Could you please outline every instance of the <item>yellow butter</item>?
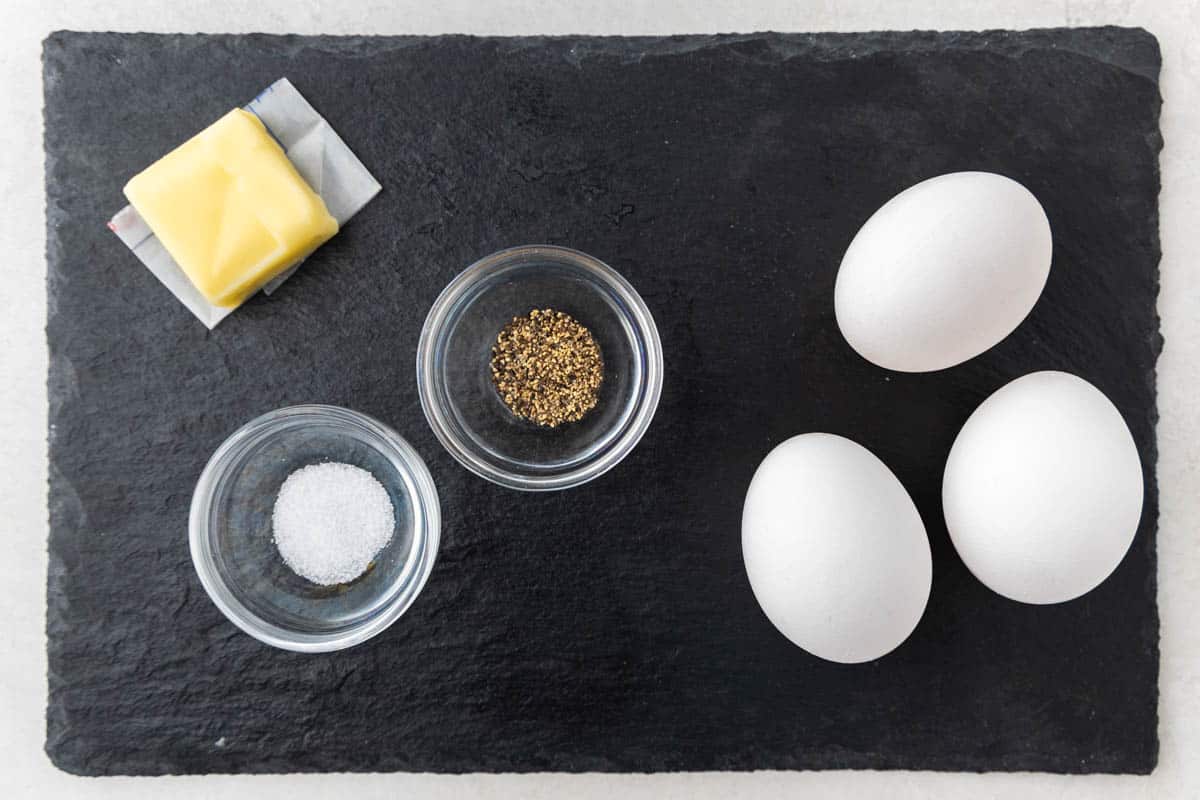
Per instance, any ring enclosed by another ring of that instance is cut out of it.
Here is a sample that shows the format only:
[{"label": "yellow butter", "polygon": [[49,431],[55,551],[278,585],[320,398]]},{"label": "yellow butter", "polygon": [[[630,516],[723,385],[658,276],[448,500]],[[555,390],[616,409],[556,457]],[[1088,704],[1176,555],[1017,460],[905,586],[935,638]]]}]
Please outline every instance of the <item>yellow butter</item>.
[{"label": "yellow butter", "polygon": [[335,234],[339,227],[322,200],[303,179],[258,118],[245,110],[235,109],[131,179],[124,188],[125,196],[196,288],[213,305],[234,307],[298,260],[306,256]]}]

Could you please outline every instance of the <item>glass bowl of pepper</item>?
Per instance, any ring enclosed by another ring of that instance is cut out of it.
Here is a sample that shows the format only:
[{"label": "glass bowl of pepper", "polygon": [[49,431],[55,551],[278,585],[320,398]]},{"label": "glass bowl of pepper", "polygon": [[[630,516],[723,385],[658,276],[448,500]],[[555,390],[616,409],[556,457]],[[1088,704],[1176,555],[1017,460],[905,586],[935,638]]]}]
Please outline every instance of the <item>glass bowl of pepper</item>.
[{"label": "glass bowl of pepper", "polygon": [[446,286],[427,316],[417,349],[417,383],[423,410],[437,438],[465,468],[499,485],[525,491],[553,491],[581,485],[614,467],[638,444],[653,418],[662,388],[663,356],[659,334],[646,303],[620,274],[596,258],[568,248],[531,244],[499,251],[472,264]]}]

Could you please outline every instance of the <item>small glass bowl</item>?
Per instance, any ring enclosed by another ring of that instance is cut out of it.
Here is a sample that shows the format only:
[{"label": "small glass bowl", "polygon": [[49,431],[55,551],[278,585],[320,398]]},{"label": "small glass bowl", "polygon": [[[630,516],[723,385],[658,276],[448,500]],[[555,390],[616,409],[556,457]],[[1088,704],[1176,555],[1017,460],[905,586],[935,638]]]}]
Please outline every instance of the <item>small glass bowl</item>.
[{"label": "small glass bowl", "polygon": [[[611,267],[584,253],[556,246],[534,245],[502,250],[477,261],[451,281],[433,305],[424,324],[417,351],[417,383],[423,410],[437,438],[465,468],[502,486],[525,491],[550,491],[579,486],[612,468],[632,450],[648,428],[660,398],[663,375],[663,355],[658,331],[646,304],[629,283]],[[593,332],[606,366],[597,405],[581,420],[549,429],[518,418],[508,408],[493,385],[490,369],[491,350],[501,329],[515,317],[546,308],[567,313]]]},{"label": "small glass bowl", "polygon": [[[411,446],[395,432],[366,415],[333,406],[305,405],[280,409],[254,419],[231,435],[213,454],[197,483],[191,506],[189,528],[191,556],[202,585],[218,608],[239,628],[268,645],[300,652],[326,652],[354,646],[383,631],[407,610],[424,586],[434,563],[440,540],[440,511],[437,492],[425,464]],[[396,525],[393,536],[363,575],[350,582],[333,586],[319,586],[295,574],[282,560],[272,538],[272,511],[281,484],[294,470],[318,462],[344,462],[367,470],[386,488],[395,509]]]}]

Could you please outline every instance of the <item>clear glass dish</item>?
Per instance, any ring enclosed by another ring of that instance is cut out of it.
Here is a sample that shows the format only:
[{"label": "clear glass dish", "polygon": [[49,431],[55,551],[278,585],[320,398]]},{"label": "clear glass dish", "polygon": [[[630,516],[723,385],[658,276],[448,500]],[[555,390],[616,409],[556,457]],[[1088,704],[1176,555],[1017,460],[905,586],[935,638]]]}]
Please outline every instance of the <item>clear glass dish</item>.
[{"label": "clear glass dish", "polygon": [[[191,556],[202,585],[218,608],[239,628],[268,645],[300,652],[321,652],[342,649],[362,642],[383,631],[408,609],[423,587],[435,562],[440,536],[440,510],[437,492],[426,466],[409,444],[392,430],[366,415],[333,406],[307,405],[279,409],[251,421],[231,435],[214,453],[199,479],[192,499],[189,526]],[[388,492],[397,517],[394,535],[361,577],[337,586],[319,586],[295,574],[282,560],[272,539],[272,512],[280,485],[295,469],[325,461],[347,463],[369,470]]]},{"label": "clear glass dish", "polygon": [[[632,450],[650,425],[660,397],[663,375],[663,356],[659,334],[648,308],[632,286],[611,267],[584,253],[556,246],[534,245],[503,250],[479,260],[453,279],[435,302],[425,321],[417,350],[417,383],[423,410],[436,436],[451,454],[469,470],[500,485],[526,491],[560,490],[584,484],[612,468]],[[550,429],[517,418],[504,404],[492,382],[490,364],[492,346],[505,323],[536,308],[566,312],[592,331],[606,363],[598,403],[582,420]]]}]

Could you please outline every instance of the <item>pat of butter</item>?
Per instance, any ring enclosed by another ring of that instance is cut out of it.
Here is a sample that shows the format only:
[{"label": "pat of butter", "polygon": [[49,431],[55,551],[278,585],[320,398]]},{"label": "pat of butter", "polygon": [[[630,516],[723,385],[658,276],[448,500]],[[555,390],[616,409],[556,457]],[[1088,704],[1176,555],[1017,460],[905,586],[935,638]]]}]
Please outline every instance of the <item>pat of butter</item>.
[{"label": "pat of butter", "polygon": [[198,291],[213,305],[235,307],[264,285],[337,233],[338,225],[319,196],[307,184],[256,115],[237,108],[132,178],[124,187],[124,195]]}]

